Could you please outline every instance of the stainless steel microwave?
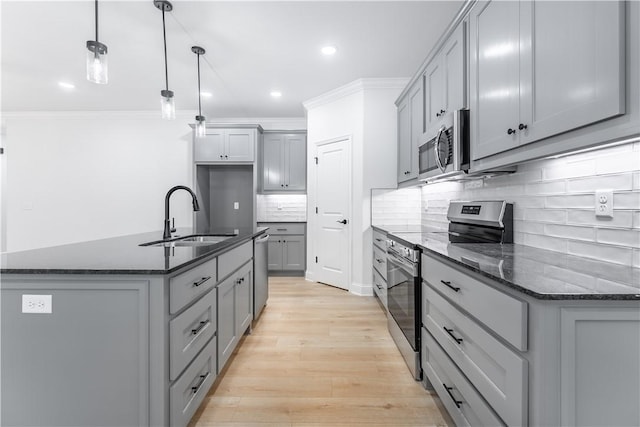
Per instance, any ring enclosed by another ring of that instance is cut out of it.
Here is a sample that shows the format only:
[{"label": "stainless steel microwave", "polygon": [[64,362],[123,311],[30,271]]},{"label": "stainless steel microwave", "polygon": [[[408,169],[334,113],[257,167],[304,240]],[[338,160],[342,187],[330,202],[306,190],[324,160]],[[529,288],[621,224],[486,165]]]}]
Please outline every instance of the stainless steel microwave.
[{"label": "stainless steel microwave", "polygon": [[418,159],[419,171],[419,180],[426,181],[448,178],[458,175],[467,174],[470,162],[469,129],[469,110],[463,109],[454,111],[446,114],[441,121],[441,125],[435,130],[425,133],[419,147]]}]

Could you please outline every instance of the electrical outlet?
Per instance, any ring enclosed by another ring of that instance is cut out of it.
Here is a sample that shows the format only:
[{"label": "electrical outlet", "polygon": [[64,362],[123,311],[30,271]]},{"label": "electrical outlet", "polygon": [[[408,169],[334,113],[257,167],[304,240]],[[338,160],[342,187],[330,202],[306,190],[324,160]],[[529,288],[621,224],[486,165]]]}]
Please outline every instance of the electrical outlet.
[{"label": "electrical outlet", "polygon": [[234,210],[238,210],[239,208],[239,202],[234,202],[233,206]]},{"label": "electrical outlet", "polygon": [[609,218],[613,218],[613,192],[610,190],[600,190],[595,192],[595,213],[596,217]]},{"label": "electrical outlet", "polygon": [[22,313],[48,314],[52,313],[52,295],[36,295],[22,294]]}]

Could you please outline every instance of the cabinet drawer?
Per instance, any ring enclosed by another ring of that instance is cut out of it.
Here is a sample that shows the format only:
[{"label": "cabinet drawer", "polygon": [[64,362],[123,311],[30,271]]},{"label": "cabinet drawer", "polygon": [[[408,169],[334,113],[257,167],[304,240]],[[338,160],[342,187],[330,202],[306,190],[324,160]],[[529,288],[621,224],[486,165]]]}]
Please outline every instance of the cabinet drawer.
[{"label": "cabinet drawer", "polygon": [[373,232],[373,244],[378,247],[382,250],[386,252],[386,246],[387,234],[380,231],[374,229]]},{"label": "cabinet drawer", "polygon": [[218,257],[218,277],[222,280],[253,257],[253,241],[251,240],[242,245],[231,250],[223,254]]},{"label": "cabinet drawer", "polygon": [[374,245],[373,248],[373,266],[382,277],[386,280],[387,278],[387,256],[386,252]]},{"label": "cabinet drawer", "polygon": [[170,295],[169,302],[171,315],[177,312],[190,302],[213,288],[217,281],[216,269],[217,261],[215,258],[206,262],[183,273],[170,278],[169,283]]},{"label": "cabinet drawer", "polygon": [[487,326],[519,350],[527,351],[527,303],[516,299],[464,273],[453,267],[426,255],[422,255],[422,278],[429,284]]},{"label": "cabinet drawer", "polygon": [[190,420],[202,401],[206,396],[208,391],[215,381],[216,375],[216,337],[213,337],[198,356],[179,379],[169,388],[170,410],[170,421],[172,427],[182,427],[187,426]]},{"label": "cabinet drawer", "polygon": [[374,268],[373,273],[373,289],[376,294],[383,304],[384,307],[388,309],[387,304],[387,283],[378,272]]},{"label": "cabinet drawer", "polygon": [[483,397],[508,425],[525,425],[527,417],[526,405],[527,399],[527,361],[508,348],[468,317],[460,312],[444,298],[423,282],[423,324],[452,360],[473,384]]},{"label": "cabinet drawer", "polygon": [[306,223],[259,223],[258,225],[262,227],[269,227],[268,234],[275,235],[305,235],[305,227]]},{"label": "cabinet drawer", "polygon": [[422,327],[422,360],[424,373],[434,388],[453,420],[457,426],[471,426],[475,427],[482,426],[501,426],[505,425],[451,361],[426,330]]},{"label": "cabinet drawer", "polygon": [[216,332],[216,289],[213,289],[207,294],[185,311],[169,322],[170,366],[170,380],[177,378],[182,371]]}]

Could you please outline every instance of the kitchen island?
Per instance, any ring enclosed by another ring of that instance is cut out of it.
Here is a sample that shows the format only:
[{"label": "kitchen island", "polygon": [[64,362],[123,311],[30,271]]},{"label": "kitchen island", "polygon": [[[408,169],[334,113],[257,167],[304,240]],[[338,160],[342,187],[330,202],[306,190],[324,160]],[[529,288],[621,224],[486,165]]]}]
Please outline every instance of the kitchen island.
[{"label": "kitchen island", "polygon": [[450,243],[447,231],[406,227],[392,232],[389,227],[374,227],[421,248],[422,308],[421,362],[427,386],[435,389],[457,425],[640,425],[640,364],[640,269],[516,244],[470,243]]},{"label": "kitchen island", "polygon": [[[265,228],[235,230],[207,230],[197,235],[217,235],[213,242],[199,241],[188,244],[178,242],[139,246],[162,238],[161,232],[139,234],[6,254],[1,257],[1,425],[34,425],[185,426],[225,365],[244,332],[250,329],[253,318],[253,240],[266,232]],[[193,234],[191,230],[179,229],[181,236]]]}]

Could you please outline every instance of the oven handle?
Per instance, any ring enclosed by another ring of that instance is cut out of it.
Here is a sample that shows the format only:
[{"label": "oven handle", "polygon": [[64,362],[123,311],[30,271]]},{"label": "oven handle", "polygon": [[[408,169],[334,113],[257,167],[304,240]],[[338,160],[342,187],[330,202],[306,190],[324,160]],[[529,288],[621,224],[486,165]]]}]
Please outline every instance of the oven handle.
[{"label": "oven handle", "polygon": [[399,264],[401,268],[405,271],[409,272],[414,278],[418,276],[418,267],[417,263],[413,263],[404,259],[395,253],[390,251],[386,252],[390,258],[388,262]]}]

